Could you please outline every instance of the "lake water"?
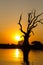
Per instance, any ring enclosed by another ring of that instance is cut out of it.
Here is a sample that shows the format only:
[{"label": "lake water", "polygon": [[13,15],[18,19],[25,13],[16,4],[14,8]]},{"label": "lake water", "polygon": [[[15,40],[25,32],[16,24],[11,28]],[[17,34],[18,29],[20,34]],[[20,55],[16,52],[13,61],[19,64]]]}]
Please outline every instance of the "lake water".
[{"label": "lake water", "polygon": [[[23,52],[19,49],[0,49],[0,65],[23,65]],[[36,51],[30,50],[30,52],[28,56],[29,58],[28,59],[30,63],[30,65],[33,65],[31,64],[36,65],[43,65],[43,51]]]}]

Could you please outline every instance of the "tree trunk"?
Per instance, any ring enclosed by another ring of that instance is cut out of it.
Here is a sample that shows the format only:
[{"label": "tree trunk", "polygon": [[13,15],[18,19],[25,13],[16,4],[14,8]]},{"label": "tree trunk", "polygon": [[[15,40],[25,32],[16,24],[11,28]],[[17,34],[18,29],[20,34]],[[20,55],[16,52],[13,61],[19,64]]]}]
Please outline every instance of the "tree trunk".
[{"label": "tree trunk", "polygon": [[24,63],[26,63],[26,65],[29,65],[28,57],[29,51],[28,52],[26,51],[24,52],[23,53],[23,57],[24,55],[23,60],[24,58]]},{"label": "tree trunk", "polygon": [[28,37],[26,36],[25,35],[24,40],[22,47],[23,55],[24,63],[26,63],[26,65],[29,65],[28,58],[28,54],[30,50],[29,42],[28,41]]}]

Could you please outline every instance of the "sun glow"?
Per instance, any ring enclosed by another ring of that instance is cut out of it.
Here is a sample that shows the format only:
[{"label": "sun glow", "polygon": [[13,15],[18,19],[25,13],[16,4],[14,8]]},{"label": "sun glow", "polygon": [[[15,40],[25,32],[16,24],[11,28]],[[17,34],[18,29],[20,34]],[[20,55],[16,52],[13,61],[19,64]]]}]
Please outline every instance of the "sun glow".
[{"label": "sun glow", "polygon": [[13,43],[17,45],[19,41],[25,40],[24,39],[24,38],[20,36],[22,36],[20,33],[16,33],[12,35],[12,37]]},{"label": "sun glow", "polygon": [[20,41],[20,36],[18,35],[14,37],[16,38],[15,39],[16,41]]}]

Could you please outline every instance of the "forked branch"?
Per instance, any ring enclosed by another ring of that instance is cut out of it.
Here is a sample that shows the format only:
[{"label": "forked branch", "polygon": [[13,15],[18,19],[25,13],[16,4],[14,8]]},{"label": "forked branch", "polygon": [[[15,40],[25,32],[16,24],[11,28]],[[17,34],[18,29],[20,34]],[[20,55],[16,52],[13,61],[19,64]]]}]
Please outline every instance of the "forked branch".
[{"label": "forked branch", "polygon": [[23,31],[21,21],[22,17],[22,13],[20,16],[19,23],[18,24],[20,25],[20,29],[22,33],[27,34],[25,33],[30,34],[32,31],[33,35],[35,33],[31,30],[36,27],[37,27],[38,23],[39,23],[43,24],[42,20],[43,20],[43,19],[40,19],[39,18],[43,13],[40,14],[36,16],[36,10],[33,11],[29,13],[28,14],[28,23],[27,28],[27,32]]},{"label": "forked branch", "polygon": [[[40,19],[38,21],[39,15],[40,17],[43,13],[40,14],[36,16],[35,13],[37,12],[35,11],[34,10],[33,17],[31,20],[30,26],[28,23],[27,31],[31,29],[31,30],[37,26],[38,24],[38,22],[42,24],[43,24],[42,20],[43,20],[43,19]],[[32,15],[32,14],[31,13],[31,15]]]}]

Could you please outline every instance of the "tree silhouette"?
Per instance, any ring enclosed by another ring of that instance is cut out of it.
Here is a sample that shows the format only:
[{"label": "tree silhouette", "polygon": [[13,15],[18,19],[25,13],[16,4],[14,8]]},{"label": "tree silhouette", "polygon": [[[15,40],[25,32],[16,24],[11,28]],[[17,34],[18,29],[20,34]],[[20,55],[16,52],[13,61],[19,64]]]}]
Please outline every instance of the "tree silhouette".
[{"label": "tree silhouette", "polygon": [[31,30],[36,27],[37,27],[38,23],[39,23],[43,24],[42,20],[43,20],[43,19],[40,19],[39,18],[43,13],[40,14],[36,16],[36,10],[34,10],[29,13],[28,14],[28,19],[27,23],[28,21],[27,27],[27,31],[25,32],[22,28],[21,19],[22,21],[22,13],[20,16],[19,23],[18,23],[20,27],[20,31],[25,35],[21,35],[24,37],[24,41],[22,45],[22,49],[24,56],[24,61],[26,64],[27,65],[29,64],[28,59],[28,55],[30,48],[29,41],[28,41],[31,35],[29,34],[32,32],[34,36],[34,32]]}]

